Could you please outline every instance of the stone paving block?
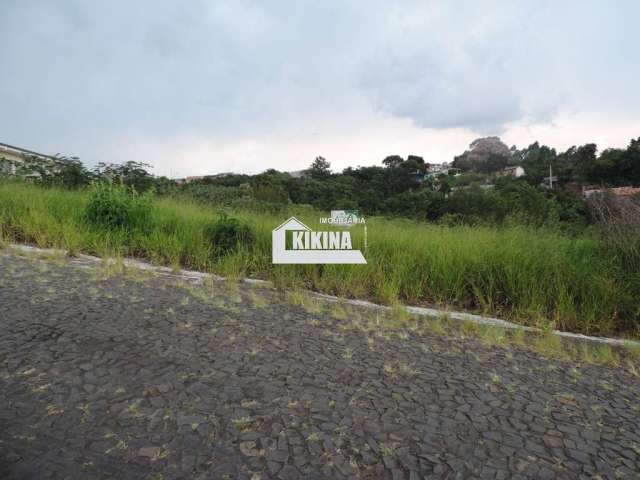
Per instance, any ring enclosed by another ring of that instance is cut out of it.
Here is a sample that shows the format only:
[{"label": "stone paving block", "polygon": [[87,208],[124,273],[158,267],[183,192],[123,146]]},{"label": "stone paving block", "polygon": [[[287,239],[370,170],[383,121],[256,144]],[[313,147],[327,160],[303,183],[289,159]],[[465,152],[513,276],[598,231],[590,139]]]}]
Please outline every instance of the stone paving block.
[{"label": "stone paving block", "polygon": [[[107,276],[80,267],[7,254],[0,250],[0,479],[130,478],[197,479],[315,479],[534,478],[636,478],[640,468],[639,379],[622,369],[581,364],[579,379],[571,375],[571,365],[542,357],[521,347],[489,347],[476,340],[410,331],[393,333],[350,328],[366,321],[371,311],[349,310],[349,318],[339,321],[326,312],[312,313],[289,303],[278,292],[246,286],[230,289],[221,284],[202,288],[161,275],[137,281],[125,275]],[[262,296],[264,307],[255,307],[255,295]]]}]

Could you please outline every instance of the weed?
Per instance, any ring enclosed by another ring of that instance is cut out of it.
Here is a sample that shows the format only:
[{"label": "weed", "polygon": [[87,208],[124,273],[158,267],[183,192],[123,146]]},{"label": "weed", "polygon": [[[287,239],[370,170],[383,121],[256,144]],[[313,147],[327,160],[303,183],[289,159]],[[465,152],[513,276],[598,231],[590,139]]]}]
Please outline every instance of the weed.
[{"label": "weed", "polygon": [[524,345],[526,341],[526,334],[524,329],[522,328],[516,328],[512,330],[511,336],[511,340],[514,344],[519,345]]},{"label": "weed", "polygon": [[578,352],[579,360],[585,363],[590,364],[595,363],[595,355],[593,350],[591,346],[586,343],[582,343],[578,348]]},{"label": "weed", "polygon": [[48,416],[55,416],[63,414],[65,410],[61,406],[53,404],[49,404],[51,405],[47,405],[46,410]]},{"label": "weed", "polygon": [[395,376],[396,374],[396,370],[395,366],[389,363],[387,363],[383,365],[383,372],[390,376]]},{"label": "weed", "polygon": [[112,448],[122,451],[126,451],[128,447],[128,446],[125,441],[121,440],[119,440],[115,446],[115,447]]},{"label": "weed", "polygon": [[343,306],[340,302],[337,302],[333,304],[333,305],[330,313],[333,318],[337,320],[346,320],[348,316],[347,312]]},{"label": "weed", "polygon": [[505,331],[503,328],[495,327],[486,325],[488,326],[481,326],[479,329],[479,336],[482,342],[489,346],[495,346],[504,345],[507,339]]},{"label": "weed", "polygon": [[323,304],[320,300],[313,298],[307,297],[306,301],[304,302],[303,307],[307,313],[311,314],[316,315],[321,313],[323,309]]},{"label": "weed", "polygon": [[255,422],[255,419],[249,416],[245,416],[243,417],[237,418],[233,420],[233,424],[236,429],[242,432],[247,431],[248,431]]},{"label": "weed", "polygon": [[534,349],[539,353],[544,356],[552,358],[567,358],[567,353],[563,347],[561,336],[548,332],[539,334],[533,344]]},{"label": "weed", "polygon": [[32,387],[31,392],[35,394],[36,393],[42,393],[48,390],[50,386],[50,384],[45,384],[41,385]]},{"label": "weed", "polygon": [[256,292],[251,291],[249,295],[253,308],[258,309],[262,309],[267,307],[269,303],[268,302],[263,296],[255,293]]},{"label": "weed", "polygon": [[375,348],[375,339],[371,337],[367,337],[367,345],[369,349],[369,350],[373,351]]},{"label": "weed", "polygon": [[287,291],[285,295],[286,301],[292,305],[300,306],[304,305],[306,296],[304,293],[298,290],[291,291]]},{"label": "weed", "polygon": [[636,344],[631,344],[626,346],[625,350],[628,357],[631,361],[638,363],[640,363],[640,345]]},{"label": "weed", "polygon": [[140,411],[140,401],[135,401],[127,407],[127,411],[134,417],[140,417],[143,415]]},{"label": "weed", "polygon": [[399,374],[404,376],[409,377],[417,375],[419,371],[408,364],[403,362],[398,362],[397,369],[399,373]]},{"label": "weed", "polygon": [[167,458],[169,454],[169,450],[166,447],[166,445],[163,445],[154,455],[151,460],[156,461],[161,460]]},{"label": "weed", "polygon": [[575,367],[574,367],[569,370],[569,373],[574,380],[577,381],[581,379],[582,377],[582,373]]},{"label": "weed", "polygon": [[479,331],[479,327],[478,323],[472,321],[466,320],[462,321],[461,330],[463,336],[468,337],[476,336],[477,335]]},{"label": "weed", "polygon": [[260,349],[255,347],[252,347],[248,352],[248,353],[251,358],[255,358],[260,351]]},{"label": "weed", "polygon": [[380,451],[383,456],[386,457],[392,457],[395,455],[396,449],[394,444],[381,442],[379,448],[380,446]]},{"label": "weed", "polygon": [[390,325],[394,327],[402,327],[407,325],[411,319],[411,316],[407,310],[406,307],[396,302],[392,307],[391,314]]},{"label": "weed", "polygon": [[595,349],[595,359],[596,363],[613,366],[618,366],[620,362],[620,358],[617,352],[609,345],[603,344],[605,345],[598,345]]},{"label": "weed", "polygon": [[447,330],[446,325],[448,325],[448,315],[442,315],[439,317],[428,320],[426,325],[429,330],[435,335],[442,336],[446,334]]}]

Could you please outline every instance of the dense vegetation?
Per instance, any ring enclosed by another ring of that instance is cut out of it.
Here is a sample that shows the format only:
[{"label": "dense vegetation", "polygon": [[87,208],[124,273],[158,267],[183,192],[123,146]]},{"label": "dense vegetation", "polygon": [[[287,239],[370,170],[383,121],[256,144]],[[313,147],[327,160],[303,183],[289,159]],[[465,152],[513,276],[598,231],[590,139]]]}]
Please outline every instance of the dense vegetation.
[{"label": "dense vegetation", "polygon": [[[241,204],[253,199],[273,209],[286,203],[307,204],[319,209],[356,208],[369,215],[401,216],[415,219],[457,224],[501,224],[509,220],[533,225],[560,226],[570,229],[581,229],[592,220],[581,194],[581,186],[592,184],[605,186],[640,185],[640,139],[631,141],[627,149],[606,149],[598,155],[595,144],[589,144],[558,153],[552,148],[535,143],[523,149],[509,148],[493,136],[472,142],[470,149],[454,159],[448,171],[432,174],[430,165],[420,157],[411,155],[405,159],[397,155],[386,157],[380,166],[348,168],[339,173],[332,173],[328,162],[320,156],[301,177],[293,177],[286,173],[270,170],[258,175],[228,175],[203,178],[181,186],[178,190],[188,196],[216,203]],[[504,167],[517,165],[524,167],[525,176],[517,179],[499,175]],[[547,188],[550,169],[554,178],[554,189]]]},{"label": "dense vegetation", "polygon": [[[220,175],[182,183],[151,175],[145,164],[101,165],[90,171],[77,160],[67,158],[46,167],[36,161],[20,165],[22,176],[38,173],[27,182],[10,179],[0,183],[0,240],[33,243],[100,255],[141,257],[160,264],[192,268],[234,276],[261,276],[283,286],[302,286],[326,292],[388,303],[402,302],[461,308],[498,315],[524,323],[594,334],[618,332],[637,336],[640,330],[640,199],[634,198],[622,203],[609,196],[599,197],[596,203],[587,204],[572,184],[594,182],[597,175],[605,185],[637,184],[640,141],[632,141],[626,150],[606,150],[597,157],[595,147],[579,147],[560,154],[536,144],[519,151],[491,138],[472,143],[470,150],[455,159],[450,169],[435,175],[421,157],[387,157],[381,166],[349,168],[336,175],[321,156],[300,176],[269,170],[258,175]],[[358,208],[368,215],[369,237],[366,266],[338,265],[274,266],[271,262],[271,230],[291,214],[313,227],[329,209]],[[498,175],[505,165],[523,165],[528,174],[518,179]],[[550,164],[558,180],[554,190],[541,186]]]},{"label": "dense vegetation", "polygon": [[[499,224],[511,220],[534,225],[547,225],[562,222],[583,226],[588,222],[586,210],[580,196],[562,191],[551,191],[520,179],[504,177],[496,179],[470,171],[456,176],[443,174],[436,177],[425,175],[427,165],[415,156],[394,164],[381,167],[346,168],[341,174],[333,174],[325,170],[318,170],[315,162],[304,177],[295,178],[286,173],[270,170],[255,176],[233,175],[200,179],[179,187],[179,192],[190,197],[213,203],[224,203],[231,206],[245,204],[254,199],[273,211],[289,203],[309,205],[321,210],[342,209],[358,209],[366,215],[382,215],[443,222],[447,224]],[[485,188],[490,180],[492,188]]]}]

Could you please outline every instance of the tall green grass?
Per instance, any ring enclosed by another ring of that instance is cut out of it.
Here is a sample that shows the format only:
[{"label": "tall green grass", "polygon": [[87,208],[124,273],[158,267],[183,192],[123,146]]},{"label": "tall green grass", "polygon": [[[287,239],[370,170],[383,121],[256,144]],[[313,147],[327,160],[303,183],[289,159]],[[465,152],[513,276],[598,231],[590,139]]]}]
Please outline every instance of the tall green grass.
[{"label": "tall green grass", "polygon": [[[183,199],[155,198],[145,228],[129,232],[113,231],[87,224],[83,213],[89,198],[88,192],[45,189],[30,184],[0,183],[0,231],[7,241],[34,243],[42,247],[57,247],[102,256],[108,255],[141,257],[158,264],[208,271],[237,277],[256,276],[273,280],[279,286],[305,287],[343,296],[362,298],[392,304],[399,302],[453,307],[497,315],[525,324],[547,326],[591,334],[601,334],[615,332],[622,323],[618,317],[626,288],[618,283],[611,261],[594,237],[571,238],[556,232],[519,226],[499,228],[458,226],[448,227],[402,220],[367,218],[368,247],[365,253],[368,265],[272,265],[271,260],[271,230],[289,216],[238,211],[232,215],[252,226],[257,240],[250,251],[241,251],[222,257],[214,255],[210,239],[205,236],[206,227],[216,220],[218,211]],[[327,213],[302,209],[299,219],[313,228],[318,226],[318,217]]]}]

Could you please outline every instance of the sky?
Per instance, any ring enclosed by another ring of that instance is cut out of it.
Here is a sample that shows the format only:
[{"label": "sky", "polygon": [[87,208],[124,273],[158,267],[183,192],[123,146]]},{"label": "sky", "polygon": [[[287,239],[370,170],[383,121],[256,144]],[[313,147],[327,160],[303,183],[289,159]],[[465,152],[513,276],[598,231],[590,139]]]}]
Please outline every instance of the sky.
[{"label": "sky", "polygon": [[230,172],[257,173],[270,168],[287,171],[306,168],[317,155],[327,158],[336,172],[348,166],[379,164],[388,155],[419,155],[432,164],[450,161],[478,137],[497,134],[510,146],[525,147],[536,140],[561,150],[593,141],[601,148],[623,147],[640,135],[640,64],[638,60],[640,1],[448,1],[328,0],[319,1],[153,0],[95,2],[91,0],[0,0],[0,141],[45,153],[78,156],[84,163],[138,161],[154,165],[153,173],[175,177]]}]

